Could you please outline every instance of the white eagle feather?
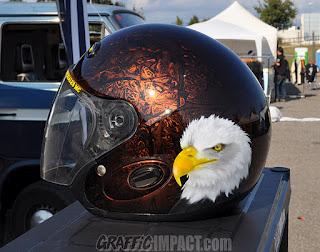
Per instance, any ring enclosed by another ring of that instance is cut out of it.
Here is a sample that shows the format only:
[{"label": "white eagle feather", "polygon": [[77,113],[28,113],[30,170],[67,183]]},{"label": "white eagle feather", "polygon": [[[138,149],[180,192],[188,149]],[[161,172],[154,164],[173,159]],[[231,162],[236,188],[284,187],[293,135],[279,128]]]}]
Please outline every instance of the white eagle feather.
[{"label": "white eagle feather", "polygon": [[[202,117],[192,121],[186,128],[180,140],[180,145],[183,150],[190,148],[195,149],[195,159],[200,160],[210,160],[198,165],[187,174],[188,178],[182,188],[183,191],[181,197],[187,199],[190,205],[204,199],[209,199],[214,202],[219,195],[223,193],[227,196],[235,189],[239,186],[241,179],[248,177],[249,168],[251,161],[251,154],[250,139],[246,133],[236,124],[229,120],[212,115],[208,118]],[[223,146],[222,150],[216,151],[214,147],[218,145]],[[175,171],[176,168],[174,163],[174,174],[178,172]]]}]

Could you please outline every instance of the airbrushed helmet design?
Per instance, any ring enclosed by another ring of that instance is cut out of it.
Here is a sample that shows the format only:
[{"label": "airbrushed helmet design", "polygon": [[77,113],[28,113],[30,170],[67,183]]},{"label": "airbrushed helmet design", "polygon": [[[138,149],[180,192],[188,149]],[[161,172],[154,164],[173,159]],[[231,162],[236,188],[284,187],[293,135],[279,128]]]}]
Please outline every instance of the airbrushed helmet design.
[{"label": "airbrushed helmet design", "polygon": [[258,82],[251,72],[231,51],[212,39],[190,29],[169,25],[146,24],[121,30],[95,44],[67,74],[55,100],[46,127],[42,160],[42,178],[52,182],[69,186],[81,203],[93,213],[106,217],[143,220],[183,220],[209,217],[222,210],[235,204],[245,196],[257,182],[266,161],[271,133],[269,112],[264,94]]}]

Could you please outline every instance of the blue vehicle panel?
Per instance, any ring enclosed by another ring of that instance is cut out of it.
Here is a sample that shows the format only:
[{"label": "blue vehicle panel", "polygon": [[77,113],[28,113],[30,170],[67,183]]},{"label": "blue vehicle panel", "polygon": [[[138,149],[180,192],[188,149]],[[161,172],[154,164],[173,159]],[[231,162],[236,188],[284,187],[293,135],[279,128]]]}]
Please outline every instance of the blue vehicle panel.
[{"label": "blue vehicle panel", "polygon": [[30,84],[25,86],[0,84],[0,140],[1,138],[0,151],[2,157],[9,158],[39,158],[41,150],[41,143],[46,119],[53,102],[57,89],[57,85],[44,86],[43,89],[37,88]]},{"label": "blue vehicle panel", "polygon": [[9,108],[7,109],[24,108],[47,109],[51,107],[54,98],[59,85],[55,84],[43,85],[43,87],[36,86],[34,83],[27,85],[20,85],[16,83],[11,85],[5,84],[0,84],[0,109]]}]

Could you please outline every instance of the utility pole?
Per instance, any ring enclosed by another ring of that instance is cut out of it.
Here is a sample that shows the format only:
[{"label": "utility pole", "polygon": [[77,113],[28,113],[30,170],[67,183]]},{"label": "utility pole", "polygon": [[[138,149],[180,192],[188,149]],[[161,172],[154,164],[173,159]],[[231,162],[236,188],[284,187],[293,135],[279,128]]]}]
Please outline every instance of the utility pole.
[{"label": "utility pole", "polygon": [[313,61],[315,61],[314,57],[315,59],[315,33],[313,30],[312,35],[312,57]]}]

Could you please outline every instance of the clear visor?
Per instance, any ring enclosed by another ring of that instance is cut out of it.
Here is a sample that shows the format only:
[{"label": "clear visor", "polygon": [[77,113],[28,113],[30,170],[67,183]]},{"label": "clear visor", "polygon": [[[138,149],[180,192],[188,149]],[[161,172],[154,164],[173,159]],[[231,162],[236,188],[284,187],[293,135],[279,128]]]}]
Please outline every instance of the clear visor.
[{"label": "clear visor", "polygon": [[69,72],[60,88],[50,113],[45,132],[44,143],[41,160],[41,175],[45,180],[56,183],[66,185],[71,184],[77,173],[87,164],[92,162],[99,157],[117,146],[132,137],[136,130],[138,122],[138,118],[134,109],[128,102],[120,100],[111,100],[100,98],[90,95],[81,89],[72,78]]}]

